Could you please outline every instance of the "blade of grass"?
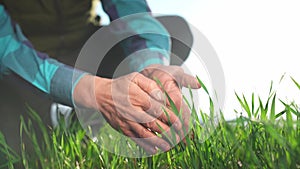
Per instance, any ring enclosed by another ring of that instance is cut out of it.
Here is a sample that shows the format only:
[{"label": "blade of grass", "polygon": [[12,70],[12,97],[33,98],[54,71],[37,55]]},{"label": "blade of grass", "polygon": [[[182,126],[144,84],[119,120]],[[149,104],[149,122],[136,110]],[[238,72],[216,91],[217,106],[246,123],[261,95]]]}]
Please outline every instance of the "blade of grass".
[{"label": "blade of grass", "polygon": [[255,115],[254,109],[255,105],[255,100],[254,93],[252,93],[251,102],[251,110],[252,116]]},{"label": "blade of grass", "polygon": [[276,119],[275,114],[275,108],[276,94],[273,96],[271,107],[270,116],[270,120],[273,121]]},{"label": "blade of grass", "polygon": [[293,82],[300,91],[300,85],[294,78],[290,77],[291,78]]},{"label": "blade of grass", "polygon": [[260,119],[262,120],[266,120],[267,116],[266,117],[267,112],[264,107],[262,101],[260,97],[259,96],[259,101],[260,115]]},{"label": "blade of grass", "polygon": [[197,75],[196,77],[201,86],[201,88],[203,88],[205,92],[209,95],[209,93],[206,86],[204,84]]},{"label": "blade of grass", "polygon": [[248,116],[248,118],[251,118],[251,112],[248,104],[244,95],[243,96],[243,100],[239,97],[237,93],[235,92],[236,97],[238,100],[243,109],[245,110]]},{"label": "blade of grass", "polygon": [[[3,157],[3,156],[7,158],[3,159],[0,159],[6,161],[6,163],[2,164],[0,162],[0,168],[4,168],[6,167],[12,169],[10,168],[14,168],[14,163],[15,163],[19,161],[20,161],[20,157],[15,152],[12,148],[10,148],[6,142],[4,135],[3,135],[1,131],[0,134],[0,156]],[[4,154],[1,154],[2,153]]]}]

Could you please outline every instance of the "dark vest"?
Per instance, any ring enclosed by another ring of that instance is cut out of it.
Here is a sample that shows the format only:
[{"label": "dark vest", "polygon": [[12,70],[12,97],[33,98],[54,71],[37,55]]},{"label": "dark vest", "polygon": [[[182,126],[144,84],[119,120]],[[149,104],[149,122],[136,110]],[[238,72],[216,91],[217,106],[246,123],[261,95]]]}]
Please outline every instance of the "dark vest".
[{"label": "dark vest", "polygon": [[90,36],[94,32],[96,28],[91,22],[92,0],[0,0],[0,1],[5,7],[12,19],[20,25],[25,35],[32,43],[37,50],[48,53],[50,55],[55,58],[55,56],[59,50],[70,50],[81,47],[82,45]]}]

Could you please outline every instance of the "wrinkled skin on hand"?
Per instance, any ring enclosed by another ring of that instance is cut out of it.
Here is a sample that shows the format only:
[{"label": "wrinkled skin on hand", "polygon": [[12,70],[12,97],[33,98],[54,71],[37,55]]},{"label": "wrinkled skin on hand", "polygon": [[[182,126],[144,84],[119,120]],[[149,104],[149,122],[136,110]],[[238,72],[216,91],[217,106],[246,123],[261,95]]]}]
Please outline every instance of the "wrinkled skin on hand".
[{"label": "wrinkled skin on hand", "polygon": [[[185,106],[182,101],[181,91],[179,85],[187,86],[191,83],[191,87],[199,89],[200,85],[194,82],[195,78],[189,75],[184,74],[184,72],[176,67],[161,66],[156,66],[154,67],[149,67],[141,73],[133,73],[114,79],[108,79],[90,75],[86,75],[79,81],[74,90],[73,98],[75,102],[88,108],[92,108],[100,111],[110,125],[114,128],[130,138],[143,148],[150,154],[155,154],[158,150],[167,151],[173,146],[168,140],[168,138],[172,137],[171,131],[171,127],[176,130],[175,138],[172,138],[177,144],[184,133],[183,126],[177,115],[165,106],[163,95],[160,88],[152,78],[157,77],[162,83],[165,89],[178,107],[179,109]],[[189,111],[183,111],[184,113],[185,120],[189,119]],[[157,136],[158,132],[162,137]]]},{"label": "wrinkled skin on hand", "polygon": [[[154,65],[150,65],[150,66],[143,70],[141,73],[147,77],[152,79],[156,79],[160,81],[162,85],[162,87],[169,96],[174,103],[178,111],[181,112],[182,119],[184,124],[183,124],[185,131],[185,133],[180,132],[180,136],[182,140],[183,139],[187,133],[189,128],[189,123],[191,114],[189,109],[186,103],[184,102],[181,90],[181,87],[190,87],[193,89],[197,89],[201,87],[196,78],[190,75],[186,74],[182,68],[178,66],[174,66]],[[170,108],[170,103],[167,98],[166,100],[168,108],[169,106]]]},{"label": "wrinkled skin on hand", "polygon": [[[168,143],[167,138],[172,136],[169,123],[167,123],[168,119],[163,110],[166,110],[172,122],[179,122],[178,118],[172,111],[167,108],[163,109],[164,105],[162,102],[162,92],[156,82],[139,73],[133,73],[113,80],[108,79],[99,81],[100,82],[95,81],[95,96],[98,104],[97,108],[102,114],[110,125],[117,130],[122,132],[125,135],[130,137],[148,152],[154,154],[159,149],[167,152],[172,146]],[[175,125],[176,130],[182,132],[181,125]],[[176,134],[176,142],[180,142],[180,137]],[[157,136],[156,133],[163,134],[162,138]],[[142,138],[148,138],[146,139],[140,139]]]}]

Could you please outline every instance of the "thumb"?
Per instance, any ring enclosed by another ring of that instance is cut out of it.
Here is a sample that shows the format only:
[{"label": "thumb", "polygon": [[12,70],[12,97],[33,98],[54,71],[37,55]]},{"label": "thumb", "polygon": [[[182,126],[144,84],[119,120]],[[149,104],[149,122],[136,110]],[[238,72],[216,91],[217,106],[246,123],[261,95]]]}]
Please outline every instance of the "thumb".
[{"label": "thumb", "polygon": [[201,86],[197,79],[194,77],[188,74],[184,73],[183,72],[180,76],[176,76],[179,78],[177,78],[180,85],[184,86],[185,87],[191,87],[193,89],[197,89],[201,87]]}]

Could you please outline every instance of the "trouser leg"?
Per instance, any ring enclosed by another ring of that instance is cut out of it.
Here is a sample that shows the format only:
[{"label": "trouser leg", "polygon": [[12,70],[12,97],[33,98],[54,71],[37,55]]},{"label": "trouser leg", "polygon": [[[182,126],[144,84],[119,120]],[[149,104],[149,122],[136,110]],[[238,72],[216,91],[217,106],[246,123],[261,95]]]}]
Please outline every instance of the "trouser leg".
[{"label": "trouser leg", "polygon": [[[0,130],[4,135],[9,146],[11,146],[16,152],[20,153],[21,146],[20,133],[20,118],[21,114],[26,120],[28,117],[28,106],[37,112],[46,125],[50,124],[49,107],[50,109],[51,100],[47,96],[37,89],[32,86],[27,82],[19,77],[15,75],[9,75],[0,81],[0,91],[1,95],[0,100]],[[29,141],[25,135],[24,137],[25,143]],[[36,137],[41,138],[39,134],[38,132]],[[38,128],[36,125],[33,126]]]}]

